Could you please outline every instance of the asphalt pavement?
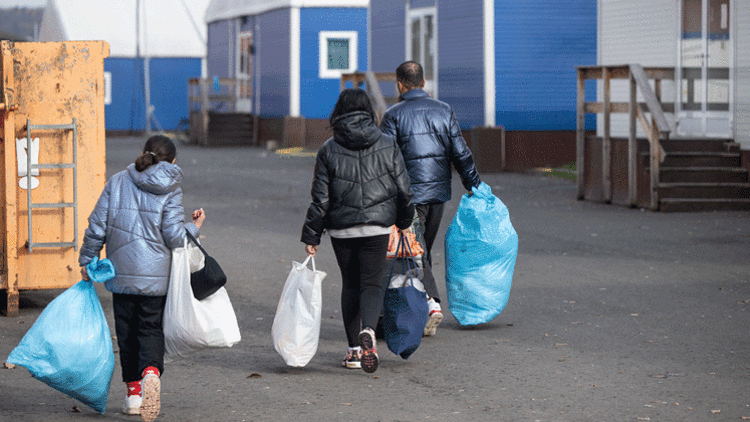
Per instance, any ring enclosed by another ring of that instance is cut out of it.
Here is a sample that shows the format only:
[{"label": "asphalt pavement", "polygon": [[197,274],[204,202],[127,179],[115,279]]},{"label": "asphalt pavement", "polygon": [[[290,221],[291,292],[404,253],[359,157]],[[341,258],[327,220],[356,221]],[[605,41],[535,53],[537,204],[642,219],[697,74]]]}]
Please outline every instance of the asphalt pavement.
[{"label": "asphalt pavement", "polygon": [[[346,342],[340,314],[340,277],[328,236],[323,238],[316,266],[328,274],[323,282],[323,318],[317,354],[305,368],[288,368],[272,346],[271,327],[279,296],[292,262],[305,259],[300,233],[308,203],[314,158],[305,154],[278,154],[257,148],[208,148],[179,144],[177,162],[184,169],[184,202],[186,213],[203,206],[208,216],[201,232],[203,244],[220,263],[229,277],[227,288],[239,321],[243,341],[229,349],[205,350],[167,366],[162,379],[162,409],[159,421],[733,421],[750,420],[750,212],[660,213],[576,200],[575,181],[533,173],[482,174],[482,179],[507,206],[520,243],[508,306],[493,322],[475,327],[461,327],[452,316],[444,296],[445,322],[405,361],[380,344],[381,365],[374,374],[341,368]],[[119,413],[126,392],[117,362],[107,407],[103,416],[32,378],[25,368],[0,369],[0,421],[136,421],[140,418]],[[0,361],[7,357],[44,308],[61,290],[21,292],[19,318],[0,317]],[[146,138],[111,138],[107,140],[108,177],[121,170],[138,156]],[[444,234],[456,210],[463,188],[454,174],[454,198],[447,204],[433,259],[438,286],[445,297]],[[111,294],[96,286],[112,329]]]}]

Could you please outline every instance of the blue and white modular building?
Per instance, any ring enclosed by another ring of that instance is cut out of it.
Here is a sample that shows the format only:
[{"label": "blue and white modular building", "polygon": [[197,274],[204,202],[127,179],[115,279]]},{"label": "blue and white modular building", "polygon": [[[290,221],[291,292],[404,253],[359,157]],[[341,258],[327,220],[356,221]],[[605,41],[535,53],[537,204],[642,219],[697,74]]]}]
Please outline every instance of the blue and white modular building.
[{"label": "blue and white modular building", "polygon": [[[371,0],[369,9],[371,37],[369,46],[370,70],[377,72],[392,72],[404,60],[416,60],[425,66],[428,92],[453,106],[462,127],[466,129],[476,126],[504,126],[507,131],[574,131],[576,127],[576,66],[597,64],[597,0],[524,1],[502,0]],[[587,127],[592,130],[596,120],[592,117],[587,122]],[[591,92],[591,100],[595,100],[595,92]]]},{"label": "blue and white modular building", "polygon": [[341,74],[364,70],[368,68],[367,46],[368,41],[367,8],[370,0],[212,0],[206,12],[205,21],[207,25],[207,78],[228,78],[244,80],[247,86],[244,90],[250,94],[246,102],[234,108],[263,118],[274,118],[287,116],[311,119],[324,119],[328,117],[339,95]]}]

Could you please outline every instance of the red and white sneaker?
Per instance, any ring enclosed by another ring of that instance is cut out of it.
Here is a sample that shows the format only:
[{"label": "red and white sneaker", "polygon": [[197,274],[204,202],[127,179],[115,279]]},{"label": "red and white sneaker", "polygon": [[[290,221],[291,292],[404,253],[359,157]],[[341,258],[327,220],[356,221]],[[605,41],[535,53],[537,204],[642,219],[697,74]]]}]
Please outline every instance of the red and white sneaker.
[{"label": "red and white sneaker", "polygon": [[361,362],[361,366],[364,371],[368,373],[373,373],[378,369],[379,359],[377,352],[376,340],[374,331],[370,328],[365,328],[360,333],[358,337],[359,344],[362,349],[362,353],[360,358]]},{"label": "red and white sneaker", "polygon": [[127,395],[122,409],[122,413],[128,415],[140,415],[140,408],[142,404],[141,387],[141,381],[135,381],[126,383]]},{"label": "red and white sneaker", "polygon": [[357,349],[350,348],[347,354],[342,363],[342,366],[349,369],[361,369],[361,350]]},{"label": "red and white sneaker", "polygon": [[429,315],[427,323],[424,329],[423,336],[434,336],[436,332],[437,327],[443,321],[443,316],[440,304],[431,297],[428,301],[428,311]]},{"label": "red and white sneaker", "polygon": [[142,420],[148,422],[154,421],[160,411],[160,381],[158,368],[152,367],[148,367],[144,370],[142,383],[143,397],[140,412]]}]

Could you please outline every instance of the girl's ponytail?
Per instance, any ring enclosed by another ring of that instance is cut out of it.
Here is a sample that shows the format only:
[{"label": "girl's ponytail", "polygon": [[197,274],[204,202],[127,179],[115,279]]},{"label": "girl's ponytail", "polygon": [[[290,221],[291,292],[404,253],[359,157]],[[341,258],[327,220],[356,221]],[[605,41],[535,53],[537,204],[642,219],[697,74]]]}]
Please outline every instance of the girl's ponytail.
[{"label": "girl's ponytail", "polygon": [[135,162],[135,167],[138,172],[141,172],[158,162],[158,160],[155,153],[151,151],[147,151],[137,158]]},{"label": "girl's ponytail", "polygon": [[145,170],[161,161],[173,162],[176,157],[176,148],[173,142],[167,137],[163,135],[157,135],[148,139],[144,147],[143,153],[135,161],[135,168],[138,172],[142,172]]}]

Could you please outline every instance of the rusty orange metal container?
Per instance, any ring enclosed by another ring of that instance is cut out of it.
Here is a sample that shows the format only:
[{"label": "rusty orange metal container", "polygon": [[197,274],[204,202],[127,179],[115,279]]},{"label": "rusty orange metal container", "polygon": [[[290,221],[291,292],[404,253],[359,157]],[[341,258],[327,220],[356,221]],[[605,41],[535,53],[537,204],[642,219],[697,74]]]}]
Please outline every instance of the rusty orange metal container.
[{"label": "rusty orange metal container", "polygon": [[104,99],[104,60],[109,54],[109,44],[101,41],[33,43],[15,43],[4,41],[0,44],[0,182],[0,263],[0,288],[5,300],[0,307],[8,317],[18,315],[18,291],[67,288],[79,281],[78,250],[91,212],[106,182]]}]

